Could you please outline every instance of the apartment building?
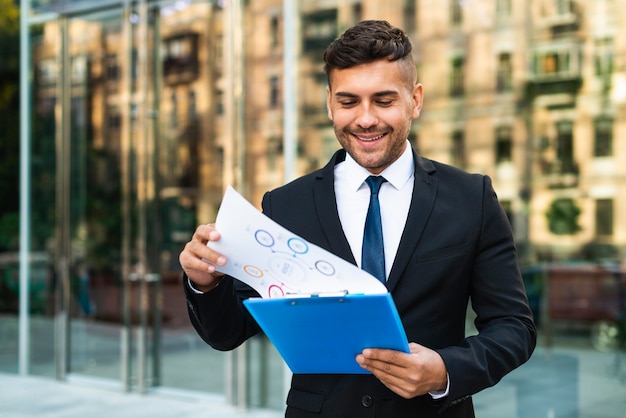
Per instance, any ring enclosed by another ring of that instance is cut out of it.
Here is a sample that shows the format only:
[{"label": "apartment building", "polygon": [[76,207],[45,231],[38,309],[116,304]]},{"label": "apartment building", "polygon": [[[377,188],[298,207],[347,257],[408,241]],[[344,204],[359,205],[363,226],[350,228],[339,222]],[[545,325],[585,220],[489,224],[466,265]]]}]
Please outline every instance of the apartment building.
[{"label": "apartment building", "polygon": [[[100,378],[119,379],[129,388],[162,385],[222,394],[230,400],[254,406],[282,407],[283,373],[269,366],[281,361],[263,339],[250,343],[260,349],[226,354],[208,351],[189,327],[179,281],[178,254],[199,223],[214,221],[226,185],[233,185],[258,207],[265,191],[284,183],[288,164],[298,176],[322,166],[338,147],[327,113],[322,54],[328,43],[346,28],[363,19],[385,19],[406,30],[414,42],[414,56],[425,95],[424,109],[408,138],[423,156],[490,176],[512,224],[524,268],[547,261],[621,262],[626,256],[626,6],[625,0],[314,0],[296,3],[296,16],[286,23],[282,0],[74,1],[33,0],[29,30],[32,83],[22,99],[29,100],[31,196],[29,253],[40,263],[32,277],[32,311],[55,321],[55,348],[42,343],[46,337],[35,333],[32,342],[42,349],[33,365],[40,374],[80,373]],[[184,381],[171,378],[187,356],[196,356],[211,367],[189,367]],[[297,120],[294,135],[284,135],[287,111]],[[121,355],[102,357],[101,342],[112,344]],[[285,65],[295,66],[295,88],[286,84]],[[285,94],[294,94],[295,109],[285,109]],[[295,60],[285,61],[287,45],[297,51]]]},{"label": "apartment building", "polygon": [[419,121],[415,124],[413,140],[422,155],[472,171],[490,175],[509,215],[520,247],[527,262],[578,257],[597,258],[616,257],[624,252],[626,240],[625,186],[623,130],[626,93],[624,89],[624,9],[619,1],[540,1],[484,0],[437,2],[425,1],[371,1],[309,2],[301,6],[300,102],[299,167],[303,173],[322,164],[337,146],[326,117],[323,89],[326,81],[321,71],[320,58],[324,48],[342,29],[362,19],[383,18],[406,29],[414,41],[419,78],[425,89],[425,108]]}]

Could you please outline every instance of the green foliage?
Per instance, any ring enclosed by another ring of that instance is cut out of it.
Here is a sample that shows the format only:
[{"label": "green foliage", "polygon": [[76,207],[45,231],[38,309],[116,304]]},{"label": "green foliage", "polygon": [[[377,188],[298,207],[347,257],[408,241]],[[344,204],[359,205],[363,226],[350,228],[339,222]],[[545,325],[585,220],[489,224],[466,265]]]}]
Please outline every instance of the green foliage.
[{"label": "green foliage", "polygon": [[0,197],[0,251],[13,249],[17,246],[18,232],[18,225],[17,220],[19,208],[19,51],[19,9],[13,0],[0,0]]},{"label": "green foliage", "polygon": [[11,212],[0,216],[0,251],[7,250],[18,250],[19,223],[19,214],[15,212]]},{"label": "green foliage", "polygon": [[549,209],[546,213],[550,232],[557,235],[563,235],[574,234],[581,230],[578,220],[581,211],[572,198],[561,198],[553,201]]},{"label": "green foliage", "polygon": [[[6,85],[4,76],[8,74],[19,74],[19,9],[15,4],[13,0],[0,0],[0,74],[3,76],[0,80],[1,85]],[[5,103],[6,97],[4,91],[0,91],[0,104]]]}]

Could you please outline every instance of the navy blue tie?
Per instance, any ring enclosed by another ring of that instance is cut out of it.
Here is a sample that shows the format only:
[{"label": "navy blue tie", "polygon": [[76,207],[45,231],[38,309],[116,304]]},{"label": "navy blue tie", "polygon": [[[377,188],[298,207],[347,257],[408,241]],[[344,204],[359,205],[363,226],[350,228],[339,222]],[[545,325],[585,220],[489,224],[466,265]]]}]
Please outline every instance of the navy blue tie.
[{"label": "navy blue tie", "polygon": [[362,269],[368,272],[377,278],[384,284],[386,283],[385,263],[383,239],[382,225],[378,195],[381,185],[387,180],[381,176],[369,176],[366,180],[371,192],[369,206],[365,223],[362,250]]}]

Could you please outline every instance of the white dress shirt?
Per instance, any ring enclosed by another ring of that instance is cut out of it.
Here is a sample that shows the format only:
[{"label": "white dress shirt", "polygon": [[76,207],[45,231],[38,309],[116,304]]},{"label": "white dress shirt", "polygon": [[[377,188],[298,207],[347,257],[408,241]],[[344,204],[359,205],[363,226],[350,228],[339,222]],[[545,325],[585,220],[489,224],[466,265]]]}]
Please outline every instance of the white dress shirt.
[{"label": "white dress shirt", "polygon": [[[414,176],[414,164],[411,146],[407,140],[405,151],[400,158],[380,173],[387,181],[380,186],[379,197],[383,234],[386,276],[388,279],[406,222],[413,192]],[[335,180],[334,184],[338,211],[341,224],[357,264],[361,267],[361,255],[365,221],[367,214],[371,192],[369,187],[364,181],[372,174],[359,165],[348,153],[344,162],[335,165]],[[444,391],[429,392],[430,396],[435,400],[449,395],[449,376],[447,386]]]},{"label": "white dress shirt", "polygon": [[[388,277],[395,257],[406,222],[413,191],[414,165],[411,147],[407,140],[405,151],[398,160],[384,170],[381,174],[387,181],[381,185],[379,196],[384,245],[386,277]],[[370,189],[364,181],[372,174],[360,165],[347,153],[345,160],[335,166],[335,188],[338,212],[342,227],[348,241],[357,264],[361,267],[361,255],[365,221],[368,209],[370,196]]]}]

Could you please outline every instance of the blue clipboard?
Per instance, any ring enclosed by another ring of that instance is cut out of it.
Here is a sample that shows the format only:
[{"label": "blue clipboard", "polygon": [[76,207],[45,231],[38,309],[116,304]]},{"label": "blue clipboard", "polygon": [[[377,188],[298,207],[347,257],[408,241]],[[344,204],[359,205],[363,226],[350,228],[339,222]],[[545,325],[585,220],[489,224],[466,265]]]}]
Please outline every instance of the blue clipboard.
[{"label": "blue clipboard", "polygon": [[355,358],[365,348],[381,348],[397,350],[409,353],[408,341],[393,299],[389,293],[384,294],[331,296],[318,296],[268,299],[254,298],[245,300],[244,304],[254,318],[281,355],[292,372],[296,374],[365,374],[369,373],[358,365]]}]

